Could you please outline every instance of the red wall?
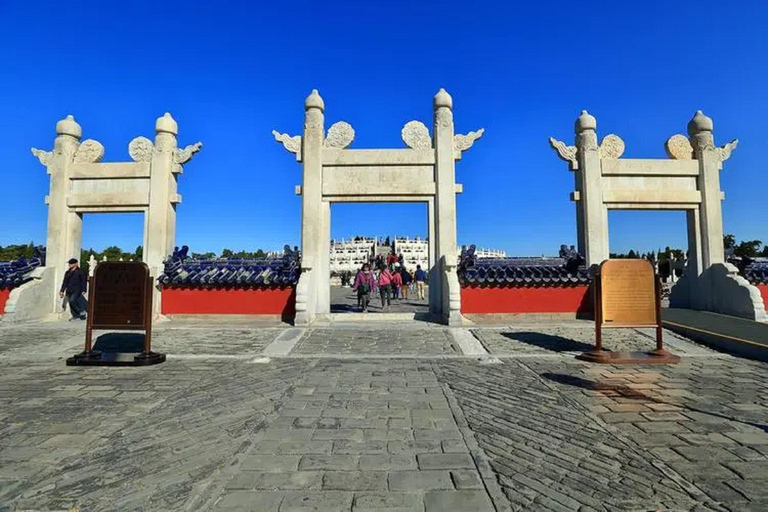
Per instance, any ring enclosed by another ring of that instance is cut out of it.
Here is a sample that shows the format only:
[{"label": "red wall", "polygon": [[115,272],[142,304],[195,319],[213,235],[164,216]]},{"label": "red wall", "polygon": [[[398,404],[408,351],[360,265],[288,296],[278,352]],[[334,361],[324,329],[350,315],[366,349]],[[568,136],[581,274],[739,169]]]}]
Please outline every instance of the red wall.
[{"label": "red wall", "polygon": [[767,312],[768,310],[768,284],[762,284],[758,285],[755,285],[758,289],[760,292],[764,302],[764,306]]},{"label": "red wall", "polygon": [[193,288],[163,288],[161,309],[163,314],[238,314],[255,315],[262,314],[281,315],[286,318],[295,315],[295,293],[294,288],[247,289],[233,288],[213,288],[209,289]]},{"label": "red wall", "polygon": [[591,296],[587,285],[568,287],[495,287],[463,286],[461,290],[461,307],[462,313],[470,314],[477,313],[586,313],[591,311]]},{"label": "red wall", "polygon": [[9,288],[2,288],[4,289],[0,289],[0,316],[4,315],[5,306],[10,294],[11,289]]}]

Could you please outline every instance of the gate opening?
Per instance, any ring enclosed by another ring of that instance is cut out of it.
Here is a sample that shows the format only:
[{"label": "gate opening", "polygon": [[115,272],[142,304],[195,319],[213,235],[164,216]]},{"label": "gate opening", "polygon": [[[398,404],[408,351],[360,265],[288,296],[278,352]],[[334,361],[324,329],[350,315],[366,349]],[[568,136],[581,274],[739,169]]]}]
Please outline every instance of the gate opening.
[{"label": "gate opening", "polygon": [[83,214],[83,227],[82,246],[80,254],[80,266],[88,273],[90,269],[89,261],[92,255],[97,262],[108,261],[143,261],[144,251],[144,234],[145,213],[89,213]]},{"label": "gate opening", "polygon": [[[430,301],[428,275],[434,258],[428,235],[428,203],[338,204],[331,207],[331,237],[329,245],[330,271],[330,313],[364,313],[377,314],[388,313],[411,314],[418,316],[430,314]],[[366,297],[354,289],[356,276],[366,263],[372,271],[373,288]],[[394,283],[387,286],[379,286],[384,267],[392,275]],[[417,276],[426,280],[420,284],[416,281]]]}]

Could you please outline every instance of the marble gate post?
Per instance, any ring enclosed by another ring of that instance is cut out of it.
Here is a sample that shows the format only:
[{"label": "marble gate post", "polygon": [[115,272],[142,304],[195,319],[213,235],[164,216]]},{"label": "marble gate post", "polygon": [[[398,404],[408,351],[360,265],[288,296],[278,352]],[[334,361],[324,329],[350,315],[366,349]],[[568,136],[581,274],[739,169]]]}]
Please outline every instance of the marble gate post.
[{"label": "marble gate post", "polygon": [[[82,129],[73,116],[69,115],[56,123],[56,135],[53,152],[47,152],[33,149],[33,152],[47,168],[50,179],[50,191],[46,201],[48,205],[48,216],[46,246],[46,266],[54,269],[53,281],[59,286],[68,267],[67,261],[71,258],[80,259],[82,239],[82,214],[72,211],[67,204],[70,183],[69,175],[82,134]],[[60,312],[60,299],[53,292],[50,296],[50,313]]]},{"label": "marble gate post", "polygon": [[608,222],[607,209],[604,205],[602,195],[603,190],[601,166],[599,148],[596,131],[596,119],[584,110],[575,122],[577,157],[577,168],[575,172],[576,187],[577,223],[579,250],[585,257],[587,266],[598,265],[609,257]]},{"label": "marble gate post", "polygon": [[442,87],[434,97],[434,121],[435,179],[436,189],[435,200],[436,262],[433,268],[437,270],[437,277],[432,269],[430,273],[430,288],[439,283],[435,296],[440,297],[440,313],[448,325],[459,325],[462,321],[460,310],[460,288],[456,272],[457,262],[456,252],[457,242],[455,162],[454,153],[454,128],[451,96]]},{"label": "marble gate post", "polygon": [[175,177],[173,173],[173,156],[177,146],[178,125],[171,115],[167,113],[156,120],[156,134],[154,148],[151,158],[150,172],[149,205],[146,212],[145,224],[146,228],[143,261],[147,263],[153,276],[156,277],[162,270],[162,262],[168,255],[173,253],[176,218],[176,206],[171,200],[171,194],[175,194]]},{"label": "marble gate post", "polygon": [[722,196],[720,188],[719,172],[722,167],[722,158],[714,144],[712,119],[706,116],[699,109],[688,124],[688,131],[699,167],[698,186],[702,196],[699,209],[700,217],[701,256],[703,268],[708,268],[712,265],[725,262],[724,253],[722,215]]},{"label": "marble gate post", "polygon": [[329,286],[323,284],[329,279],[328,270],[329,251],[321,252],[329,244],[330,234],[330,204],[323,205],[322,196],[322,152],[324,140],[324,102],[316,89],[305,99],[305,119],[301,144],[303,171],[302,200],[302,222],[301,245],[302,272],[297,286],[296,313],[296,324],[309,324],[314,318],[319,306],[329,302]]}]

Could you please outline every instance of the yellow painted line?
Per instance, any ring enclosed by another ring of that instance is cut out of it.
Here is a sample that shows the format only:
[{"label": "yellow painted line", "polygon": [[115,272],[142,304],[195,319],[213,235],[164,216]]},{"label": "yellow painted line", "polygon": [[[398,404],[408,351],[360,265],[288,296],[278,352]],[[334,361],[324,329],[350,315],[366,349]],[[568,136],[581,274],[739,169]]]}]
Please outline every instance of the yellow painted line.
[{"label": "yellow painted line", "polygon": [[768,349],[768,345],[763,344],[752,341],[739,338],[720,333],[700,329],[686,325],[680,324],[664,320],[661,322],[665,325],[669,325],[702,333],[712,335],[742,343],[758,347],[765,349]]}]

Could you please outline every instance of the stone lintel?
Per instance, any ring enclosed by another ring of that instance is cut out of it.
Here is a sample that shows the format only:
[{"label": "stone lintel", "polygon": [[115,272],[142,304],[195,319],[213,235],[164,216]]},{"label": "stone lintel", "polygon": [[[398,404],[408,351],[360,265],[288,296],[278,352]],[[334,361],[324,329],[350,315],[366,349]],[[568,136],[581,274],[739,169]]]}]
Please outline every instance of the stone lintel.
[{"label": "stone lintel", "polygon": [[296,185],[295,188],[295,195],[301,196],[302,194],[302,185]]},{"label": "stone lintel", "polygon": [[434,166],[420,165],[392,165],[385,167],[377,166],[355,167],[343,166],[326,166],[323,170],[322,194],[326,196],[347,195],[434,195],[436,191],[434,180]]},{"label": "stone lintel", "polygon": [[150,178],[150,162],[120,162],[118,163],[78,163],[72,164],[69,173],[70,179],[98,179],[121,178]]},{"label": "stone lintel", "polygon": [[68,207],[77,209],[81,208],[118,207],[132,207],[132,206],[145,208],[149,206],[149,196],[148,192],[118,192],[100,193],[96,192],[94,193],[85,193],[71,194],[68,199],[67,204]]},{"label": "stone lintel", "polygon": [[607,204],[610,203],[636,203],[640,204],[647,203],[662,204],[666,203],[687,204],[697,204],[701,203],[701,192],[693,190],[603,190],[603,202]]},{"label": "stone lintel", "polygon": [[642,176],[632,175],[611,175],[603,177],[601,181],[603,190],[606,191],[616,190],[621,191],[638,191],[638,192],[659,190],[668,191],[694,191],[698,190],[697,176],[673,176],[651,175]]},{"label": "stone lintel", "polygon": [[698,204],[694,203],[609,203],[605,205],[608,210],[671,210],[680,211],[695,210],[698,208]]},{"label": "stone lintel", "polygon": [[339,203],[346,203],[361,202],[365,203],[386,202],[410,202],[414,203],[421,202],[428,203],[434,199],[434,195],[324,195],[322,199],[324,202]]},{"label": "stone lintel", "polygon": [[147,213],[148,207],[146,206],[83,206],[79,207],[74,207],[70,210],[77,213]]},{"label": "stone lintel", "polygon": [[455,183],[455,192],[456,194],[460,194],[463,193],[463,184]]},{"label": "stone lintel", "polygon": [[580,191],[572,191],[570,194],[570,200],[574,202],[577,202],[581,200],[580,193]]},{"label": "stone lintel", "polygon": [[323,148],[322,160],[324,166],[354,166],[407,165],[435,165],[435,153],[433,149],[349,149]]},{"label": "stone lintel", "polygon": [[648,176],[698,176],[699,172],[699,166],[698,161],[694,160],[645,159],[601,159],[602,176],[619,175]]}]

